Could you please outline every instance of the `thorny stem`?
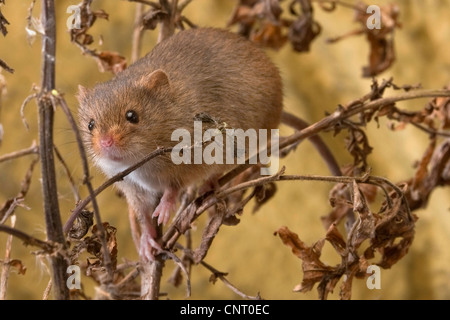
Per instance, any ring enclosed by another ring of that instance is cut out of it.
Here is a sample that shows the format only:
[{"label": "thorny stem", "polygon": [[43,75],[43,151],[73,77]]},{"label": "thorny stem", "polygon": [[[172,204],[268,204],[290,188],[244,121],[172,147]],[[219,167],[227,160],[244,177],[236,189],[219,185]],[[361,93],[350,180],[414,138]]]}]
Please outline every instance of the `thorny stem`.
[{"label": "thorny stem", "polygon": [[392,97],[382,98],[364,103],[351,108],[342,107],[344,109],[337,111],[308,127],[303,130],[292,135],[280,143],[280,149],[281,149],[298,141],[309,137],[316,134],[320,131],[331,128],[336,124],[344,119],[349,118],[362,112],[367,110],[379,108],[383,106],[392,104],[396,102],[421,98],[444,97],[450,97],[450,90],[419,90],[417,91],[412,91],[404,93],[404,94]]},{"label": "thorny stem", "polygon": [[175,21],[174,21],[178,10],[177,8],[178,0],[173,0],[170,4],[169,0],[160,0],[160,2],[162,9],[166,11],[168,13],[167,17],[162,20],[160,24],[160,30],[158,38],[158,43],[164,40],[165,40],[174,34],[175,30]]},{"label": "thorny stem", "polygon": [[[10,262],[11,254],[12,240],[13,236],[9,235],[7,239],[5,251],[5,256],[2,268],[2,270],[0,278],[0,300],[4,300],[6,299],[6,295],[8,280],[10,269]],[[15,228],[16,217],[12,215],[11,220],[11,228]]]},{"label": "thorny stem", "polygon": [[143,29],[141,25],[141,22],[143,13],[143,9],[144,7],[142,3],[136,3],[135,12],[134,26],[132,39],[132,43],[131,62],[132,63],[138,60],[140,56],[140,52],[142,43]]},{"label": "thorny stem", "polygon": [[[392,104],[396,102],[401,101],[421,98],[450,97],[450,90],[419,90],[415,91],[410,91],[400,95],[392,97],[382,98],[366,102],[352,101],[348,105],[341,108],[330,115],[304,129],[289,136],[279,143],[280,150],[296,143],[304,139],[311,137],[324,130],[333,128],[333,126],[343,120],[351,117],[367,110],[380,108],[383,106]],[[177,219],[168,228],[163,237],[163,242],[166,247],[174,244],[181,235],[178,229],[178,225],[179,219]],[[234,169],[219,180],[219,185],[223,186],[233,178],[251,166],[248,164],[243,164]],[[195,220],[199,213],[204,211],[216,202],[210,201],[198,208],[193,216]],[[209,195],[205,194],[201,200],[197,199],[187,207],[185,211],[180,214],[180,218],[185,216],[186,211],[189,210],[196,201],[203,203]],[[309,176],[308,180],[319,180],[323,178]],[[260,179],[274,179],[265,177]],[[326,177],[336,179],[337,177]],[[266,152],[265,149],[259,152]],[[227,190],[225,194],[230,194]],[[235,189],[233,192],[239,190]]]},{"label": "thorny stem", "polygon": [[89,166],[81,136],[76,123],[64,99],[58,94],[58,101],[70,124],[75,134],[80,156],[81,157],[84,176],[84,183],[86,184],[89,194],[91,198],[95,217],[97,224],[97,228],[102,245],[104,263],[108,276],[105,282],[105,284],[112,282],[113,274],[111,257],[110,256],[107,244],[106,236],[106,232],[103,225],[100,214],[98,205],[94,194],[94,190],[90,180]]},{"label": "thorny stem", "polygon": [[55,245],[53,245],[49,242],[40,240],[29,235],[17,229],[3,225],[0,225],[0,232],[8,233],[9,234],[22,240],[25,244],[34,246],[38,247],[42,249],[47,253],[51,254],[54,253],[55,249]]},{"label": "thorny stem", "polygon": [[[41,21],[44,28],[44,34],[42,38],[42,88],[38,98],[39,120],[39,138],[43,196],[47,236],[50,241],[60,244],[64,249],[66,245],[61,221],[58,198],[53,149],[53,129],[54,115],[53,104],[49,96],[54,88],[55,84],[56,30],[56,26],[54,0],[43,0]],[[59,300],[65,300],[69,299],[69,292],[65,282],[66,276],[67,262],[63,256],[57,254],[49,257],[51,262],[54,297]]]},{"label": "thorny stem", "polygon": [[[339,165],[332,154],[327,146],[323,141],[318,135],[314,135],[309,138],[311,142],[325,161],[330,171],[333,175],[338,176],[342,175],[342,173]],[[283,110],[282,117],[282,121],[283,123],[300,130],[307,128],[309,124],[301,119]]]},{"label": "thorny stem", "polygon": [[164,257],[161,255],[157,255],[152,263],[143,264],[141,268],[141,298],[144,300],[158,300],[160,293],[160,284],[163,270],[164,266]]}]

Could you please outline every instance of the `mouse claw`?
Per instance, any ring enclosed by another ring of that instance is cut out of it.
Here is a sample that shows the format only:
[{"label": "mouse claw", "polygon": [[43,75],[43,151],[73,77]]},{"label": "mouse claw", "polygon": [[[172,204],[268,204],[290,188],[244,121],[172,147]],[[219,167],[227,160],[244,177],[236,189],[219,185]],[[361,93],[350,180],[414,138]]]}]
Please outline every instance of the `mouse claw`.
[{"label": "mouse claw", "polygon": [[140,244],[139,255],[144,262],[153,262],[155,259],[155,255],[164,250],[161,247],[155,240],[151,235],[151,234],[146,232],[141,235]]},{"label": "mouse claw", "polygon": [[158,205],[155,209],[152,215],[152,218],[158,218],[157,222],[159,226],[161,224],[165,225],[168,224],[170,217],[171,212],[175,210],[175,206],[178,193],[176,190],[171,189],[167,189],[164,193]]},{"label": "mouse claw", "polygon": [[158,218],[157,222],[159,226],[161,224],[165,225],[168,224],[170,218],[170,214],[173,209],[174,209],[174,205],[169,203],[164,202],[161,202],[157,207],[154,212],[152,216],[152,218]]}]

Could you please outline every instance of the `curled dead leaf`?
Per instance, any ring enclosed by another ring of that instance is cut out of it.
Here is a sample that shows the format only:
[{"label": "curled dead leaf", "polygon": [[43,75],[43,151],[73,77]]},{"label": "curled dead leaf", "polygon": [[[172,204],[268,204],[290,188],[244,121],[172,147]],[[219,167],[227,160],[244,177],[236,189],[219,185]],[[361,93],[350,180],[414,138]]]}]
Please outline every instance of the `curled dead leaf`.
[{"label": "curled dead leaf", "polygon": [[122,71],[126,68],[127,64],[125,57],[121,56],[118,52],[113,52],[103,51],[98,54],[94,55],[97,61],[100,72],[112,71],[115,75],[116,74]]},{"label": "curled dead leaf", "polygon": [[321,32],[321,27],[319,23],[313,20],[312,14],[304,14],[295,21],[290,25],[288,33],[288,37],[292,45],[294,50],[298,52],[307,52],[310,50],[310,46],[312,42]]},{"label": "curled dead leaf", "polygon": [[262,46],[271,48],[277,50],[284,46],[284,45],[288,39],[286,35],[283,35],[281,26],[273,24],[269,22],[265,22],[259,29],[255,31],[251,34],[250,39],[254,42]]},{"label": "curled dead leaf", "polygon": [[76,219],[73,225],[69,231],[68,234],[70,238],[79,239],[83,238],[88,232],[90,227],[93,225],[93,217],[94,213],[91,211],[84,209],[86,210],[82,210],[80,214]]},{"label": "curled dead leaf", "polygon": [[274,196],[277,190],[277,187],[275,183],[269,183],[258,187],[256,187],[255,194],[255,204],[253,208],[253,213],[257,212],[261,207],[262,206]]},{"label": "curled dead leaf", "polygon": [[25,275],[27,268],[27,267],[23,265],[22,261],[17,259],[13,259],[8,262],[8,265],[16,269],[19,275]]},{"label": "curled dead leaf", "polygon": [[152,9],[147,13],[143,16],[142,21],[143,28],[149,30],[154,30],[160,22],[167,18],[168,14],[168,13],[162,10],[154,9]]},{"label": "curled dead leaf", "polygon": [[[294,291],[299,292],[309,292],[318,281],[322,287],[330,281],[335,284],[339,278],[339,276],[336,281],[332,281],[337,276],[336,269],[325,264],[320,259],[321,253],[325,239],[317,241],[313,246],[309,247],[302,242],[296,233],[292,232],[286,227],[281,227],[274,233],[279,236],[283,243],[291,248],[293,254],[302,260],[303,278],[301,284],[295,286]],[[328,288],[321,296],[325,298],[331,288]]]}]

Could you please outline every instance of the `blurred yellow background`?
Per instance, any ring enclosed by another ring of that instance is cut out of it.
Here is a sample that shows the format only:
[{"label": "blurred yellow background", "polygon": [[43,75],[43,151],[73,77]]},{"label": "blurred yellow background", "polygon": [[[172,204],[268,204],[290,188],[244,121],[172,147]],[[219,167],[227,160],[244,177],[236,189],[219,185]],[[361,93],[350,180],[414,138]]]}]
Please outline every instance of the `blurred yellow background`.
[{"label": "blurred yellow background", "polygon": [[[265,299],[316,299],[316,290],[306,294],[291,291],[302,280],[301,263],[273,232],[285,224],[309,245],[323,237],[325,233],[319,218],[330,210],[327,198],[331,186],[322,182],[279,182],[277,195],[256,214],[251,214],[251,204],[244,213],[240,224],[234,227],[222,226],[205,260],[217,269],[228,273],[228,279],[247,295],[261,294]],[[332,112],[339,103],[344,104],[369,92],[371,80],[361,78],[361,68],[367,64],[368,46],[364,36],[353,37],[331,45],[325,42],[326,38],[338,36],[358,27],[352,20],[354,11],[340,7],[333,13],[325,13],[316,6],[315,17],[322,26],[322,34],[313,42],[310,53],[297,54],[287,45],[277,52],[268,50],[270,56],[280,68],[285,85],[285,109],[311,122],[319,120],[326,111]],[[367,290],[365,280],[354,280],[352,299],[450,299],[450,239],[449,188],[435,190],[427,208],[417,212],[416,236],[409,254],[390,270],[381,270],[381,290]],[[399,5],[402,28],[395,33],[397,62],[378,79],[393,77],[396,85],[421,83],[424,88],[440,88],[450,83],[450,0],[393,0],[373,2],[380,5],[392,2]],[[27,133],[20,116],[20,104],[32,91],[32,86],[40,84],[41,43],[39,35],[31,46],[27,43],[25,30],[27,11],[31,0],[7,0],[1,11],[9,21],[7,37],[0,37],[0,57],[16,70],[14,75],[1,71],[7,82],[7,93],[3,96],[0,120],[5,130],[0,155],[28,147],[37,136],[36,104],[32,101],[24,111],[31,129]],[[372,122],[367,129],[373,152],[368,159],[374,175],[385,176],[394,182],[409,178],[414,172],[413,163],[420,158],[428,144],[428,136],[409,126],[404,131],[390,132],[386,121],[382,121],[379,128]],[[75,96],[78,84],[90,87],[113,76],[109,73],[100,73],[94,60],[81,54],[79,49],[70,42],[66,21],[70,14],[65,11],[69,5],[78,4],[77,0],[57,0],[57,28],[56,88],[64,94],[74,114],[78,108]],[[94,0],[93,9],[104,9],[109,15],[109,21],[99,19],[91,31],[95,38],[93,46],[102,50],[120,52],[129,62],[135,4],[122,0]],[[22,260],[27,268],[26,275],[10,274],[7,299],[40,299],[49,279],[43,260],[30,254],[35,248],[25,247],[15,238],[11,258]],[[118,229],[119,260],[137,258],[129,231],[126,205],[123,199],[117,198],[112,188],[98,196],[102,218]],[[16,227],[40,239],[45,239],[45,228],[39,179],[40,173],[36,166],[31,189],[24,203],[31,209],[18,208]],[[236,0],[193,0],[184,14],[199,26],[224,27],[230,16]],[[56,110],[55,143],[67,161],[74,177],[81,184],[82,172],[74,137],[61,110]],[[305,142],[281,164],[286,165],[288,174],[329,174],[311,144]],[[0,203],[17,194],[30,161],[29,156],[10,162],[0,163]],[[219,281],[213,285],[208,281],[210,274],[200,266],[195,266],[192,273],[192,299],[233,299],[240,298]],[[64,224],[74,206],[73,195],[62,167],[57,163],[60,207]],[[345,150],[342,134],[335,138],[331,134],[323,136],[342,165],[352,160]],[[166,282],[174,265],[169,261],[166,265],[162,287],[171,299],[184,299],[184,284],[179,288],[174,288]],[[145,32],[142,55],[155,46],[156,32]],[[339,262],[336,254],[326,244],[322,259],[332,265]],[[399,106],[416,110],[422,108],[426,100],[416,100]],[[195,246],[198,242],[205,221],[205,216],[197,222],[197,232],[193,232]],[[6,234],[0,234],[0,260],[4,257]],[[82,278],[88,294],[93,297],[92,279]],[[105,178],[93,168],[94,186],[98,186]],[[338,299],[339,283],[330,299]],[[39,0],[33,13],[36,18],[40,12]],[[81,186],[82,197],[87,191]],[[104,43],[98,44],[101,35]]]}]

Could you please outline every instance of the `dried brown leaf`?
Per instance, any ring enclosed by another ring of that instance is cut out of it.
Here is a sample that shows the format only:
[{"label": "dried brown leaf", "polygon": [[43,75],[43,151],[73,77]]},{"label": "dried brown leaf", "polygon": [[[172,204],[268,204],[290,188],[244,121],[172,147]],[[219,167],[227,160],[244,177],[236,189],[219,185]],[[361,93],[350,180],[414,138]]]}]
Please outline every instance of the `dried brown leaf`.
[{"label": "dried brown leaf", "polygon": [[[374,236],[371,240],[371,246],[374,250],[378,250],[382,255],[380,263],[377,263],[380,267],[389,268],[406,254],[414,238],[414,232],[415,223],[418,218],[414,215],[411,214],[402,197],[393,191],[390,195],[393,204],[391,208],[385,204],[380,214],[375,215],[377,221],[376,223]],[[364,256],[370,256],[370,252],[366,252]],[[400,242],[396,243],[397,238],[401,238]],[[408,188],[404,185],[404,189]]]},{"label": "dried brown leaf", "polygon": [[[322,216],[321,219],[323,225],[325,229],[328,229],[331,225],[335,223],[339,223],[348,213],[351,209],[351,205],[345,200],[339,200],[339,202],[334,203],[333,206],[333,210],[326,216]],[[335,202],[336,200],[337,199],[332,200]]]},{"label": "dried brown leaf", "polygon": [[253,213],[255,213],[276,194],[277,188],[276,184],[274,183],[269,183],[258,187],[256,187],[255,194],[255,204],[253,208]]},{"label": "dried brown leaf", "polygon": [[260,28],[251,34],[250,39],[259,45],[277,50],[284,46],[288,38],[282,31],[282,27],[274,24],[270,22],[265,22]]},{"label": "dried brown leaf", "polygon": [[[277,230],[275,234],[278,234],[284,244],[291,247],[293,254],[302,260],[302,267],[304,275],[301,284],[295,287],[293,291],[304,292],[310,291],[316,283],[326,279],[328,281],[334,278],[335,268],[325,265],[320,259],[321,251],[323,247],[325,239],[320,240],[311,247],[306,246],[295,233],[291,232],[287,227],[282,227]],[[325,291],[329,292],[329,288]]]},{"label": "dried brown leaf", "polygon": [[420,190],[424,187],[424,183],[428,176],[428,165],[429,165],[436,147],[436,139],[432,139],[419,164],[415,173],[412,183],[410,187],[412,188],[411,193],[414,198],[414,193],[423,192]]},{"label": "dried brown leaf", "polygon": [[116,74],[122,71],[126,68],[127,64],[125,57],[121,56],[118,52],[113,52],[103,51],[96,55],[95,56],[95,57],[97,61],[100,72],[112,71],[115,75]]},{"label": "dried brown leaf", "polygon": [[9,23],[7,19],[4,16],[1,11],[1,7],[0,10],[0,30],[5,37],[8,32],[6,26],[7,25],[9,25]]},{"label": "dried brown leaf", "polygon": [[248,1],[240,1],[240,2],[236,7],[232,15],[227,24],[227,26],[231,26],[237,23],[247,25],[252,25],[256,20],[256,16],[254,13],[255,10],[252,8],[254,4],[258,2],[260,0],[254,0],[249,4],[244,2],[250,2]]},{"label": "dried brown leaf", "polygon": [[71,237],[69,238],[79,239],[83,238],[88,232],[90,227],[93,225],[93,217],[94,213],[91,211],[84,209],[86,210],[82,210],[78,217],[76,219],[73,225],[67,234]]},{"label": "dried brown leaf", "polygon": [[326,236],[326,240],[333,246],[336,251],[341,257],[345,257],[347,254],[347,246],[346,242],[341,234],[337,228],[336,224],[334,222],[327,231]]},{"label": "dried brown leaf", "polygon": [[402,238],[399,243],[394,244],[385,246],[379,249],[379,250],[382,255],[381,261],[377,263],[381,268],[387,269],[396,263],[406,255],[412,243],[413,239],[413,232]]},{"label": "dried brown leaf", "polygon": [[356,251],[363,242],[368,239],[372,239],[374,237],[375,223],[375,219],[367,204],[368,203],[355,180],[353,183],[353,210],[357,217],[357,219],[352,228],[349,235],[349,247],[353,252],[356,256],[357,252]]},{"label": "dried brown leaf", "polygon": [[389,68],[395,60],[394,39],[394,30],[400,26],[400,23],[398,22],[399,10],[398,6],[394,4],[390,4],[385,6],[380,7],[381,20],[380,23],[380,29],[374,28],[373,29],[367,28],[367,22],[371,15],[367,13],[367,5],[361,2],[357,4],[355,20],[361,23],[370,46],[369,65],[363,68],[363,77],[372,77],[379,74]]},{"label": "dried brown leaf", "polygon": [[[350,200],[350,190],[348,185],[343,183],[339,183],[334,186],[330,192],[329,197],[330,204],[333,208],[331,212],[326,216],[322,216],[321,220],[324,226],[324,228],[328,230],[332,224],[337,224],[346,216],[350,214],[354,204]],[[375,201],[378,190],[375,185],[367,184],[359,184],[358,186],[368,204]],[[342,173],[347,176],[352,176],[360,170],[353,165],[349,165],[341,169]]]},{"label": "dried brown leaf", "polygon": [[[440,128],[442,130],[450,129],[450,98],[446,97],[437,97],[432,100],[429,105],[430,105],[430,109],[433,110],[433,111],[432,115],[438,119],[439,119],[441,123]],[[450,91],[450,85],[445,87],[443,88],[445,89],[449,89]]]},{"label": "dried brown leaf", "polygon": [[17,259],[13,259],[8,262],[8,265],[16,269],[18,273],[18,274],[25,275],[27,269],[26,266],[23,265],[22,261]]},{"label": "dried brown leaf", "polygon": [[167,18],[168,14],[168,13],[162,10],[154,9],[152,9],[147,13],[143,16],[142,20],[143,28],[149,30],[154,30],[160,22]]},{"label": "dried brown leaf", "polygon": [[366,171],[368,166],[367,163],[367,156],[371,153],[373,149],[370,145],[367,136],[363,130],[355,126],[351,125],[348,127],[349,135],[345,139],[346,147],[348,151],[354,158],[353,165],[356,169],[357,167],[359,171]]},{"label": "dried brown leaf", "polygon": [[304,14],[291,24],[289,28],[288,37],[292,45],[294,50],[298,52],[308,52],[310,48],[312,42],[321,32],[321,27],[319,23],[313,20],[312,13]]},{"label": "dried brown leaf", "polygon": [[[106,238],[107,246],[111,260],[112,265],[114,270],[115,270],[117,263],[117,255],[118,251],[117,249],[116,228],[112,226],[107,222],[103,222],[103,226],[106,234]],[[101,241],[99,237],[98,226],[94,225],[92,228],[92,236],[85,238],[86,246],[88,252],[92,254],[99,259],[102,264],[103,262],[103,255]]]}]

